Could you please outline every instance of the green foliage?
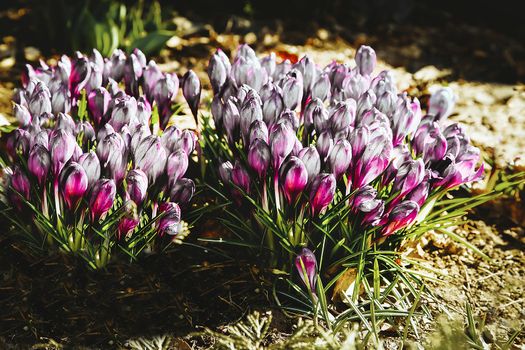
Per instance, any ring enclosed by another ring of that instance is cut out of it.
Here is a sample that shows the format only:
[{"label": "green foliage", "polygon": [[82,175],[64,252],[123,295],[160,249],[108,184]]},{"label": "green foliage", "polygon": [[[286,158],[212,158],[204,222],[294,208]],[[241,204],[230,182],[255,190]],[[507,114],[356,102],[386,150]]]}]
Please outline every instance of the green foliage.
[{"label": "green foliage", "polygon": [[117,47],[129,51],[136,47],[140,49],[147,55],[157,53],[174,34],[162,17],[162,10],[159,1],[148,1],[140,0],[136,1],[108,0],[93,1],[87,0],[74,1],[56,0],[37,1],[33,12],[33,22],[38,24],[39,32],[34,34],[41,36],[41,41],[52,48],[70,51],[75,50],[86,51],[96,48],[105,56],[110,55]]}]

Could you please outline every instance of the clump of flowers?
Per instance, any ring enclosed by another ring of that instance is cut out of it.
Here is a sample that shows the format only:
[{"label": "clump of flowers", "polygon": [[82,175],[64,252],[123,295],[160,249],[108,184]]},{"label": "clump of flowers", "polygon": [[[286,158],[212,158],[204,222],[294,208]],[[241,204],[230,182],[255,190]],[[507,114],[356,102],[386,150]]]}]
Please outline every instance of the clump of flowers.
[{"label": "clump of flowers", "polygon": [[[312,292],[309,298],[317,302],[316,289],[322,288],[321,276],[333,276],[324,293],[338,283],[340,276],[357,269],[357,286],[373,268],[378,256],[395,264],[396,250],[401,242],[424,225],[430,225],[429,216],[436,204],[450,189],[480,179],[483,171],[479,150],[471,144],[462,126],[447,119],[454,106],[454,96],[450,89],[443,88],[431,96],[427,112],[423,114],[419,101],[397,90],[392,73],[385,70],[376,75],[376,54],[372,48],[363,45],[356,53],[354,67],[334,62],[323,68],[319,67],[306,55],[294,64],[288,60],[278,62],[274,53],[260,59],[248,45],[241,45],[233,62],[219,49],[209,62],[208,73],[214,92],[211,111],[217,133],[203,132],[204,141],[217,175],[208,180],[227,198],[232,198],[233,210],[221,210],[223,221],[246,247],[257,248],[272,268],[277,268],[297,277],[295,265],[303,282]],[[377,252],[388,247],[390,253],[381,255]],[[359,288],[354,288],[353,299],[359,295]]]},{"label": "clump of flowers", "polygon": [[[163,73],[153,60],[148,63],[140,49],[128,55],[118,49],[108,58],[104,58],[94,49],[90,57],[77,52],[72,58],[63,55],[55,66],[49,66],[42,62],[37,69],[27,65],[22,77],[22,88],[16,91],[14,97],[14,114],[20,126],[7,137],[8,166],[4,171],[6,176],[4,194],[9,206],[13,207],[6,216],[16,228],[16,232],[24,233],[35,246],[41,246],[46,242],[57,245],[61,250],[78,253],[94,268],[104,266],[114,252],[119,251],[133,258],[143,250],[158,247],[174,239],[182,239],[186,230],[181,217],[181,210],[188,206],[195,189],[194,181],[184,177],[188,168],[189,158],[196,146],[197,136],[192,130],[181,130],[170,123],[176,106],[174,102],[179,90],[179,78],[174,74]],[[196,117],[200,96],[200,83],[193,71],[188,71],[181,82],[183,94]]]}]

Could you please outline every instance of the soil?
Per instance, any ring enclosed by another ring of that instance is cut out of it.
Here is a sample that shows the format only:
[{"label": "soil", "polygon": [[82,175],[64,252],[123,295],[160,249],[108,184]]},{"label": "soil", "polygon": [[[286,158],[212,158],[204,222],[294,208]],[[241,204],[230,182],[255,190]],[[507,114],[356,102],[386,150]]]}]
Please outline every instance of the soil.
[{"label": "soil", "polygon": [[[104,272],[86,271],[73,261],[60,255],[54,255],[36,260],[9,238],[0,238],[0,347],[33,344],[53,340],[60,344],[80,344],[105,348],[124,343],[131,338],[164,334],[181,337],[204,326],[215,329],[237,321],[254,309],[270,310],[264,275],[246,261],[223,261],[212,254],[188,247],[184,254],[176,250],[164,256],[148,256],[139,264],[114,263]],[[518,82],[525,75],[524,62],[512,57],[520,57],[525,47],[517,40],[505,37],[493,30],[464,24],[458,30],[467,33],[460,40],[455,33],[451,41],[450,26],[444,23],[442,33],[435,28],[396,26],[370,33],[356,32],[346,28],[310,26],[309,30],[292,32],[276,29],[275,23],[245,22],[232,17],[230,30],[219,33],[210,25],[176,17],[177,22],[186,23],[187,33],[172,39],[160,54],[163,69],[180,73],[181,67],[189,67],[195,70],[205,84],[204,100],[210,97],[205,68],[207,60],[217,46],[231,53],[241,41],[253,44],[259,52],[276,51],[290,56],[308,54],[321,66],[335,59],[351,63],[356,48],[363,42],[378,47],[379,69],[388,68],[395,72],[399,86],[424,100],[438,84],[448,84],[459,97],[452,119],[464,123],[473,142],[482,149],[492,168],[510,172],[525,168],[525,86]],[[438,302],[426,300],[435,318],[444,313],[452,319],[465,316],[465,303],[470,303],[476,317],[486,319],[485,339],[489,344],[525,326],[525,206],[520,200],[512,198],[491,203],[469,214],[469,223],[454,230],[489,256],[487,261],[459,244],[431,232],[421,242],[417,255],[425,264],[444,273],[430,285]],[[22,61],[14,59],[17,48],[16,39],[8,36],[0,46],[0,125],[11,120],[10,92],[17,84]],[[293,323],[274,309],[273,335],[277,340],[289,333]],[[436,326],[433,320],[422,320],[420,342]],[[398,348],[399,340],[387,338],[386,348]],[[525,333],[515,341],[516,348],[525,347]],[[481,48],[481,40],[492,40],[493,46],[489,50]],[[187,340],[193,345],[207,346],[202,340]],[[508,45],[507,55],[498,51],[499,45]],[[31,56],[26,51],[26,58],[35,60],[40,54]],[[206,232],[206,226],[197,231]]]}]

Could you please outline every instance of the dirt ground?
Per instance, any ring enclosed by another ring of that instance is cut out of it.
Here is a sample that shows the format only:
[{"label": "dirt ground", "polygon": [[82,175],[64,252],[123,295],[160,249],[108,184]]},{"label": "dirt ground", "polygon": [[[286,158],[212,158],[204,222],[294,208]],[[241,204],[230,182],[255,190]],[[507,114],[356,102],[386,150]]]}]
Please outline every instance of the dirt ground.
[{"label": "dirt ground", "polygon": [[[215,328],[236,321],[253,309],[267,309],[263,275],[254,267],[241,262],[222,263],[197,252],[187,259],[174,252],[165,257],[149,257],[142,266],[113,265],[108,272],[100,274],[85,271],[56,256],[35,261],[5,237],[0,242],[0,311],[0,336],[6,344],[29,344],[50,338],[59,343],[107,346],[124,343],[128,338],[166,333],[182,337],[200,326]],[[498,169],[510,171],[525,167],[525,86],[518,82],[524,75],[525,65],[512,55],[520,56],[524,49],[513,38],[502,38],[491,30],[464,25],[461,29],[468,33],[463,46],[456,42],[430,44],[431,40],[447,35],[448,27],[438,36],[433,28],[416,28],[410,33],[401,25],[383,33],[357,33],[335,28],[312,28],[313,35],[287,32],[259,23],[245,24],[233,18],[230,33],[218,33],[209,25],[177,17],[185,31],[170,41],[159,57],[163,69],[183,73],[184,67],[193,67],[208,87],[205,69],[207,59],[217,46],[231,53],[240,42],[249,42],[260,52],[275,51],[289,56],[308,54],[321,66],[335,60],[353,63],[352,58],[357,47],[364,42],[376,47],[381,68],[393,69],[400,87],[423,99],[439,84],[450,85],[458,97],[457,107],[451,118],[465,124],[474,143],[483,149],[485,158]],[[491,203],[470,214],[469,224],[455,229],[490,258],[486,260],[460,245],[437,235],[429,234],[422,242],[418,256],[426,265],[443,272],[439,283],[431,283],[438,303],[426,301],[435,315],[447,314],[452,318],[463,317],[466,302],[471,303],[476,317],[485,318],[487,329],[484,337],[488,342],[507,337],[512,331],[525,326],[525,210],[522,202],[509,200]],[[15,61],[11,54],[17,45],[13,38],[5,38],[0,47],[0,125],[11,118],[10,93],[17,84],[21,62]],[[275,317],[273,326],[278,334],[289,334],[291,323],[283,317]],[[422,320],[423,334],[428,334],[436,324],[431,320]],[[501,39],[488,49],[480,48],[482,39]],[[525,346],[524,333],[515,342],[517,348]],[[507,45],[507,54],[501,54],[496,45]],[[398,348],[396,341],[386,341],[387,348]],[[445,50],[451,56],[441,60],[439,50]],[[26,50],[26,58],[35,58],[34,52]],[[205,99],[210,97],[209,89],[203,95]]]}]

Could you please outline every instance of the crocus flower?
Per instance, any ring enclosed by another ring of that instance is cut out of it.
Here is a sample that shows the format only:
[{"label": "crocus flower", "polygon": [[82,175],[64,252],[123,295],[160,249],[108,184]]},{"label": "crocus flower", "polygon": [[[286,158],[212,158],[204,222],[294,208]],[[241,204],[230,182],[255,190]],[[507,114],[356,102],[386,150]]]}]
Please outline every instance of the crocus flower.
[{"label": "crocus flower", "polygon": [[436,120],[444,120],[451,114],[455,104],[455,96],[452,89],[449,87],[444,87],[432,94],[429,101],[428,114],[434,116]]},{"label": "crocus flower", "polygon": [[303,248],[300,254],[296,257],[295,261],[295,265],[299,274],[300,278],[310,291],[314,294],[316,293],[317,271],[317,263],[316,258],[312,251],[307,248]]},{"label": "crocus flower", "polygon": [[271,129],[270,134],[270,146],[272,157],[272,162],[274,170],[277,171],[280,167],[284,159],[289,155],[292,150],[294,146],[294,138],[295,134],[293,130],[288,123],[284,121],[280,121],[274,125]]},{"label": "crocus flower", "polygon": [[330,92],[331,86],[329,76],[326,72],[319,75],[313,85],[311,90],[311,98],[314,99],[318,98],[322,101],[323,101],[327,100],[330,96]]},{"label": "crocus flower", "polygon": [[355,57],[356,63],[359,70],[360,74],[368,76],[372,73],[376,65],[377,60],[375,51],[371,47],[363,45],[358,50]]},{"label": "crocus flower", "polygon": [[191,70],[190,70],[184,75],[183,80],[182,90],[185,98],[189,105],[195,119],[197,121],[197,113],[200,100],[201,89],[201,85],[199,80],[196,74]]},{"label": "crocus flower", "polygon": [[403,228],[404,228],[413,223],[416,218],[420,208],[418,204],[413,201],[408,200],[399,203],[391,210],[388,216],[385,221],[382,231],[382,236],[388,236]]},{"label": "crocus flower", "polygon": [[90,208],[92,221],[96,221],[109,211],[113,205],[115,199],[116,193],[116,186],[114,180],[110,179],[99,179],[95,183],[91,192],[90,199]]},{"label": "crocus flower", "polygon": [[137,100],[133,97],[124,98],[118,99],[114,107],[113,108],[111,116],[108,122],[114,129],[115,131],[120,132],[124,125],[129,125],[133,126],[138,123],[137,114]]},{"label": "crocus flower", "polygon": [[325,210],[332,201],[334,197],[336,189],[336,179],[334,175],[326,173],[319,174],[313,179],[310,191],[310,197],[309,195],[310,204],[312,211],[312,215],[316,216],[320,213]]},{"label": "crocus flower", "polygon": [[51,167],[51,158],[49,153],[46,148],[41,145],[35,144],[30,152],[27,165],[30,172],[36,177],[38,182],[40,186],[42,186],[47,177]]},{"label": "crocus flower", "polygon": [[176,235],[179,231],[179,224],[181,220],[181,212],[180,207],[175,203],[171,202],[162,203],[159,207],[159,215],[162,215],[159,221],[158,225],[158,229],[160,236],[164,236],[165,234],[172,235]]},{"label": "crocus flower", "polygon": [[398,198],[403,197],[423,181],[425,174],[425,168],[422,159],[418,159],[416,160],[410,160],[401,165],[398,171],[394,181],[393,190],[398,193]]},{"label": "crocus flower", "polygon": [[125,214],[121,219],[118,226],[117,233],[117,239],[121,239],[121,238],[126,236],[137,227],[140,221],[137,211],[137,205],[132,201],[127,201],[125,204]]},{"label": "crocus flower", "polygon": [[168,155],[166,166],[166,172],[169,179],[175,181],[181,178],[185,174],[188,167],[188,156],[184,150],[180,149]]},{"label": "crocus flower", "polygon": [[350,143],[346,140],[339,140],[333,147],[328,157],[328,161],[327,161],[332,172],[336,178],[340,178],[348,169],[351,163],[352,159],[352,149]]},{"label": "crocus flower", "polygon": [[283,164],[280,169],[280,184],[284,194],[289,203],[291,204],[295,203],[296,200],[302,191],[306,188],[308,181],[308,173],[306,167],[299,157],[291,156]]},{"label": "crocus flower", "polygon": [[170,192],[170,196],[171,200],[178,203],[182,205],[189,203],[194,194],[195,190],[195,184],[192,179],[182,178],[172,182],[172,187]]},{"label": "crocus flower", "polygon": [[15,103],[13,107],[13,114],[17,120],[20,127],[24,128],[28,126],[31,122],[31,115],[29,111],[24,105],[20,105]]},{"label": "crocus flower", "polygon": [[49,148],[53,165],[53,172],[57,177],[60,172],[65,164],[73,155],[75,148],[76,142],[74,138],[71,134],[67,132],[62,129],[58,129],[53,132],[50,137],[49,144]]},{"label": "crocus flower", "polygon": [[300,104],[303,96],[303,78],[301,73],[296,69],[292,69],[283,79],[282,85],[283,95],[282,93],[284,107],[293,110]]},{"label": "crocus flower", "polygon": [[142,204],[145,199],[147,195],[148,183],[148,179],[146,175],[142,170],[138,169],[133,169],[128,172],[126,179],[126,192],[131,200],[138,205]]},{"label": "crocus flower", "polygon": [[61,186],[63,198],[67,205],[71,209],[75,209],[79,202],[86,192],[88,188],[88,179],[87,175],[85,171],[81,165],[75,162],[70,162],[69,165],[64,168],[61,173]]},{"label": "crocus flower", "polygon": [[253,170],[258,174],[260,178],[264,178],[270,163],[271,154],[270,153],[270,149],[267,143],[263,140],[257,137],[251,144],[249,148],[248,155],[248,163]]},{"label": "crocus flower", "polygon": [[211,57],[209,62],[207,71],[209,76],[212,87],[215,93],[219,93],[221,88],[225,82],[229,73],[226,66],[225,67],[224,61],[220,56],[218,52]]},{"label": "crocus flower", "polygon": [[[24,198],[29,201],[30,195],[30,188],[31,188],[29,179],[27,177],[19,168],[15,168],[12,175],[10,177],[10,182],[13,189]],[[19,203],[19,198],[17,198],[17,202]]]},{"label": "crocus flower", "polygon": [[267,143],[269,142],[268,128],[265,122],[258,120],[256,120],[251,124],[249,133],[249,137],[248,141],[250,145],[254,142],[255,139],[260,139]]},{"label": "crocus flower", "polygon": [[88,96],[88,108],[92,115],[96,126],[100,125],[105,119],[108,112],[109,104],[111,97],[109,93],[105,88],[101,87],[102,88],[95,89],[90,92]]},{"label": "crocus flower", "polygon": [[166,151],[162,145],[159,137],[157,136],[151,135],[144,138],[138,145],[134,152],[134,159],[135,167],[144,171],[148,177],[149,182],[153,184],[162,172],[164,171],[167,159]]},{"label": "crocus flower", "polygon": [[231,175],[231,181],[242,190],[247,193],[251,192],[250,191],[250,186],[251,182],[250,177],[248,173],[244,167],[238,162],[236,162],[234,167],[232,168]]},{"label": "crocus flower", "polygon": [[90,189],[96,181],[100,178],[101,172],[101,167],[99,159],[94,151],[89,152],[84,154],[79,157],[78,162],[83,168],[85,170],[88,180],[88,185]]}]

